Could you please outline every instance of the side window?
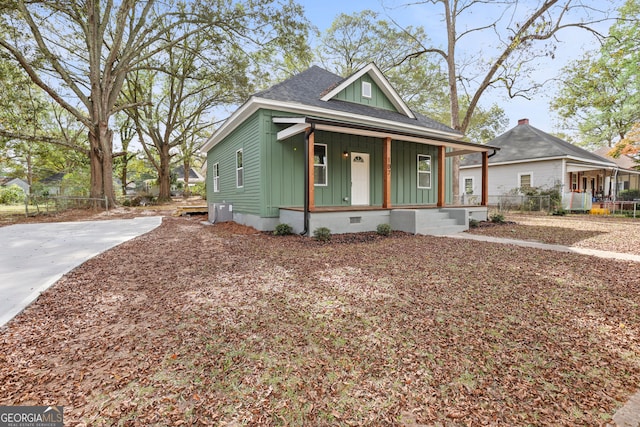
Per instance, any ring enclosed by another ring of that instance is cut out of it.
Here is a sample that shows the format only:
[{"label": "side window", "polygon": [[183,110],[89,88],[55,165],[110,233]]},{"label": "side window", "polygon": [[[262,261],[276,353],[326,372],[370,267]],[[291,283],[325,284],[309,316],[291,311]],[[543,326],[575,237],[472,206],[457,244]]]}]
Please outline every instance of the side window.
[{"label": "side window", "polygon": [[328,182],[327,169],[327,145],[323,144],[314,144],[314,185],[319,186],[327,186]]},{"label": "side window", "polygon": [[527,189],[532,187],[532,175],[529,173],[524,174],[523,172],[523,174],[519,174],[519,187],[522,189]]},{"label": "side window", "polygon": [[417,159],[417,174],[418,188],[423,189],[431,189],[431,156],[418,154]]},{"label": "side window", "polygon": [[243,162],[243,150],[241,149],[237,151],[236,152],[236,184],[237,188],[242,188],[243,186],[244,177]]},{"label": "side window", "polygon": [[212,170],[213,176],[213,191],[215,192],[219,192],[219,165],[220,164],[217,163],[213,164],[213,172]]},{"label": "side window", "polygon": [[372,98],[372,87],[371,83],[367,82],[362,82],[362,97],[365,98]]},{"label": "side window", "polygon": [[474,182],[473,177],[469,177],[464,179],[464,188],[465,194],[469,195],[473,194]]}]

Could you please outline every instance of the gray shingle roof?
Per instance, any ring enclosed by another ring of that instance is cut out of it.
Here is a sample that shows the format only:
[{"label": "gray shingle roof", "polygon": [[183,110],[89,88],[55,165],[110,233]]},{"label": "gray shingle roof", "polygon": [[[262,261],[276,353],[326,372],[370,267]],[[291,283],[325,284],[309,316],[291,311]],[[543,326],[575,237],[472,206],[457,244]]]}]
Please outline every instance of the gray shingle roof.
[{"label": "gray shingle roof", "polygon": [[317,66],[312,66],[306,70],[268,89],[253,95],[256,97],[278,101],[298,103],[308,106],[334,110],[340,112],[372,117],[385,120],[389,120],[423,127],[429,129],[459,134],[461,133],[435,120],[414,112],[416,120],[399,113],[388,110],[355,103],[332,99],[328,101],[322,101],[321,97],[344,81],[344,78],[321,68]]},{"label": "gray shingle roof", "polygon": [[612,157],[607,154],[611,149],[611,147],[603,147],[594,151],[594,154],[601,156],[612,162],[616,163],[620,168],[627,169],[636,169],[640,164],[636,162],[630,157],[627,155],[622,154],[617,158]]},{"label": "gray shingle roof", "polygon": [[[546,158],[573,157],[589,162],[612,163],[607,159],[576,146],[532,126],[526,123],[515,126],[487,144],[501,148],[496,154],[489,158],[489,164],[497,163],[538,160]],[[466,156],[461,162],[462,166],[476,165],[481,163],[481,157],[476,154]]]}]

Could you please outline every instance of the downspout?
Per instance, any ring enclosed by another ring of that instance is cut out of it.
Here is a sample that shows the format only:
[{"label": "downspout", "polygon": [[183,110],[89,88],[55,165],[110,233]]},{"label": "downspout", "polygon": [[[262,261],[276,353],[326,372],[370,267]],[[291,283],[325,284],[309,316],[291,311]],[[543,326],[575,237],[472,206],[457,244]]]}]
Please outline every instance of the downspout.
[{"label": "downspout", "polygon": [[497,154],[497,150],[495,149],[493,149],[493,153],[489,155],[488,154],[488,158],[490,158]]},{"label": "downspout", "polygon": [[309,156],[310,152],[309,141],[309,137],[314,133],[315,129],[315,124],[312,123],[305,133],[304,161],[304,203],[303,214],[304,228],[300,235],[306,235],[309,230],[309,204],[310,200],[309,187]]}]

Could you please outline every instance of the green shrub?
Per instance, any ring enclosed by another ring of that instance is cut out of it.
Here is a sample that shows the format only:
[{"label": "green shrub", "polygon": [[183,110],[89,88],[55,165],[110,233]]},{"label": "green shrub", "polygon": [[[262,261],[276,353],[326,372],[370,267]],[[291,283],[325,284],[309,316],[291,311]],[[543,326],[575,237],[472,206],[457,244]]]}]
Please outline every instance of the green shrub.
[{"label": "green shrub", "polygon": [[292,228],[289,224],[283,223],[279,223],[276,227],[274,231],[274,235],[282,236],[289,235],[293,234],[293,230]]},{"label": "green shrub", "polygon": [[618,199],[624,201],[632,201],[636,199],[640,199],[640,190],[632,189],[634,190],[625,190],[620,192],[618,196]]},{"label": "green shrub", "polygon": [[564,209],[560,208],[552,212],[552,215],[555,216],[564,216],[566,215],[566,211]]},{"label": "green shrub", "polygon": [[331,234],[330,229],[329,229],[325,227],[319,227],[314,230],[313,235],[314,233],[314,238],[319,241],[326,242],[330,240],[331,238]]},{"label": "green shrub", "polygon": [[12,185],[8,187],[0,187],[0,204],[5,204],[9,205],[14,204],[18,204],[24,201],[25,197],[25,193],[18,185]]},{"label": "green shrub", "polygon": [[477,228],[479,226],[480,222],[478,220],[471,218],[469,220],[469,228]]},{"label": "green shrub", "polygon": [[490,216],[490,220],[492,223],[496,223],[501,224],[505,222],[505,218],[503,214],[499,213],[495,213]]},{"label": "green shrub", "polygon": [[392,232],[391,226],[388,224],[384,223],[378,225],[376,230],[378,235],[386,236],[390,236]]},{"label": "green shrub", "polygon": [[203,198],[206,198],[206,184],[204,183],[196,183],[195,185],[190,188],[191,195],[199,196]]}]

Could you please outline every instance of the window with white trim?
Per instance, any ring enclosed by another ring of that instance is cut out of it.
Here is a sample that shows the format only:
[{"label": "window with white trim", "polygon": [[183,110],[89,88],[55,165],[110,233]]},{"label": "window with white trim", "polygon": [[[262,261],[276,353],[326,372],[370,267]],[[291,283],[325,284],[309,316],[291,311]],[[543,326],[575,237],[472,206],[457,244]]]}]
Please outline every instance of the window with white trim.
[{"label": "window with white trim", "polygon": [[219,163],[215,163],[212,168],[213,182],[213,192],[219,192]]},{"label": "window with white trim", "polygon": [[470,195],[472,195],[474,191],[474,181],[473,177],[466,177],[468,178],[464,178],[464,190],[465,194]]},{"label": "window with white trim", "polygon": [[417,176],[418,188],[423,189],[431,189],[431,156],[426,155],[418,154],[417,159]]},{"label": "window with white trim", "polygon": [[243,188],[244,175],[243,162],[243,150],[241,149],[236,151],[236,182],[237,188]]},{"label": "window with white trim", "polygon": [[518,173],[519,188],[524,189],[529,189],[531,188],[533,184],[532,175],[531,173],[520,173],[519,175]]},{"label": "window with white trim", "polygon": [[370,82],[367,82],[363,81],[362,84],[362,97],[365,98],[372,98],[372,86]]},{"label": "window with white trim", "polygon": [[328,182],[327,169],[327,144],[314,144],[314,185],[319,186],[327,186]]}]

